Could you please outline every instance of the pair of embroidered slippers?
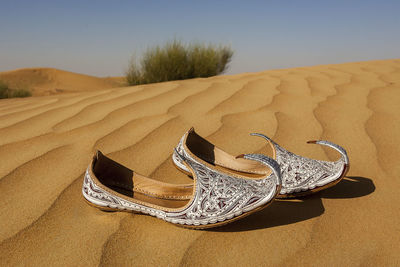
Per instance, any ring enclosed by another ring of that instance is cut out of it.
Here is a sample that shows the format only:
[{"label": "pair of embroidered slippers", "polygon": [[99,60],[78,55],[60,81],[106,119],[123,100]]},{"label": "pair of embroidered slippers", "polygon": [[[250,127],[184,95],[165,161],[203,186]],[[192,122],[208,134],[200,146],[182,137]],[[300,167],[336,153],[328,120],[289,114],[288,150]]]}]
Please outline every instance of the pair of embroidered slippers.
[{"label": "pair of embroidered slippers", "polygon": [[151,215],[171,223],[190,228],[199,229],[215,227],[237,220],[266,207],[276,198],[289,198],[307,195],[335,185],[344,177],[349,167],[349,160],[346,152],[342,147],[327,141],[309,141],[308,143],[324,145],[337,150],[342,157],[334,162],[315,160],[300,156],[288,151],[264,135],[260,134],[251,134],[264,138],[271,145],[273,153],[273,159],[261,154],[244,154],[235,157],[220,149],[197,134],[193,128],[186,132],[172,154],[172,160],[176,167],[193,178],[193,183],[187,184],[171,184],[158,181],[141,175],[103,155],[100,151],[96,152],[85,174],[82,190],[83,195],[88,203],[102,210],[112,211],[123,210]]}]

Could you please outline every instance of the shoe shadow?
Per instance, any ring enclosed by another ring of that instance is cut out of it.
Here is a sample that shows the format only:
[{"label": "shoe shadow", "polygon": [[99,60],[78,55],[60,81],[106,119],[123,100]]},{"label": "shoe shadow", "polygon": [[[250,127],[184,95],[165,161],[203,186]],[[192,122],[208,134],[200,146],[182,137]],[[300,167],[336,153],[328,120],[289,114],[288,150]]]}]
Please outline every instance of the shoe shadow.
[{"label": "shoe shadow", "polygon": [[369,195],[375,191],[375,186],[372,180],[369,178],[353,176],[348,176],[335,186],[324,190],[313,195],[308,196],[295,199],[276,199],[271,205],[260,211],[235,222],[216,228],[211,228],[205,231],[224,232],[237,232],[268,228],[277,226],[290,224],[310,219],[322,215],[325,210],[321,199],[324,198],[332,199],[347,198],[355,198]]},{"label": "shoe shadow", "polygon": [[372,180],[368,178],[355,176],[346,176],[342,181],[335,186],[327,189],[320,192],[320,196],[323,198],[335,199],[344,198],[355,198],[360,197],[371,194],[375,191],[375,186]]}]

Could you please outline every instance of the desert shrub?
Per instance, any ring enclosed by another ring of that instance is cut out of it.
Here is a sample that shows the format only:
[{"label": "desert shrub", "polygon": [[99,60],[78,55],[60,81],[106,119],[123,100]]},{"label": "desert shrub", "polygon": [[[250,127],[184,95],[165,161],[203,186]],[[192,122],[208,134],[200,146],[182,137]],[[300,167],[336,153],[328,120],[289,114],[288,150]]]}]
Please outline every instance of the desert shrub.
[{"label": "desert shrub", "polygon": [[0,81],[0,99],[5,98],[7,98],[8,94],[8,92],[9,90],[7,85]]},{"label": "desert shrub", "polygon": [[127,82],[131,85],[143,84],[167,81],[178,80],[201,77],[208,77],[217,75],[222,73],[226,70],[234,52],[227,46],[204,45],[199,43],[186,45],[179,41],[175,40],[164,45],[148,48],[138,63],[137,58],[132,58],[126,73]]},{"label": "desert shrub", "polygon": [[232,50],[228,47],[224,47],[204,46],[197,44],[190,46],[190,50],[189,65],[191,69],[191,75],[194,77],[208,77],[217,75],[224,72],[227,68],[228,63],[229,63],[233,54]]},{"label": "desert shrub", "polygon": [[32,95],[30,91],[23,89],[10,89],[5,83],[0,81],[0,99],[8,98],[23,97],[27,97]]},{"label": "desert shrub", "polygon": [[27,97],[32,96],[31,92],[27,90],[23,89],[13,89],[15,90],[11,90],[11,97]]}]

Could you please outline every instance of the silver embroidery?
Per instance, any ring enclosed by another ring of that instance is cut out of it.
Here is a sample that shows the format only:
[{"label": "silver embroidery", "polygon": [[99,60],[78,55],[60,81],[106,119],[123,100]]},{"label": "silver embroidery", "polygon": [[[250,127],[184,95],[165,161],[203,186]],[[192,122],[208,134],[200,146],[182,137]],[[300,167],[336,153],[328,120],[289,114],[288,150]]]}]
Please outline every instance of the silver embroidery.
[{"label": "silver embroidery", "polygon": [[[179,150],[182,154],[177,152],[177,156],[187,163],[194,171],[197,181],[197,185],[193,203],[181,214],[174,215],[175,218],[185,219],[213,221],[218,220],[218,217],[223,216],[227,218],[231,218],[237,216],[246,211],[251,210],[271,200],[275,192],[277,184],[276,181],[281,177],[276,177],[277,174],[273,173],[266,178],[257,180],[253,179],[244,179],[230,176],[210,168],[200,163],[191,157],[186,152],[182,146]],[[269,162],[263,161],[263,163],[269,166]],[[278,168],[276,171],[279,172]]]},{"label": "silver embroidery", "polygon": [[345,150],[341,147],[328,141],[315,141],[314,143],[331,147],[338,151],[341,155],[340,159],[334,162],[323,161],[319,160],[311,159],[297,155],[285,149],[263,134],[252,134],[252,135],[261,137],[271,142],[274,146],[276,150],[276,160],[280,166],[282,178],[282,189],[280,194],[286,194],[296,192],[304,191],[327,184],[341,177],[344,170],[349,164],[348,156]]}]

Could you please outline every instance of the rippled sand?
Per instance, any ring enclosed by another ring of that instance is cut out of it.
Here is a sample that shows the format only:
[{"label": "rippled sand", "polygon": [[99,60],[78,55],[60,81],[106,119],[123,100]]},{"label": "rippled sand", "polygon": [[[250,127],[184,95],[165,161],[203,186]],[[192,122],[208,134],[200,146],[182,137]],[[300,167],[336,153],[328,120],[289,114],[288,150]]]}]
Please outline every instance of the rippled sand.
[{"label": "rippled sand", "polygon": [[[387,60],[287,69],[129,87],[86,91],[80,87],[79,92],[29,98],[0,100],[0,265],[81,266],[85,265],[192,266],[222,265],[287,266],[307,265],[324,266],[400,266],[400,163],[400,60]],[[192,181],[174,167],[170,159],[172,150],[182,135],[193,125],[198,133],[232,154],[267,151],[266,145],[261,139],[248,136],[251,131],[265,133],[293,152],[320,159],[334,160],[337,155],[319,146],[305,144],[308,139],[327,139],[344,146],[348,151],[352,166],[346,178],[336,186],[314,195],[296,200],[277,201],[262,211],[223,227],[203,231],[183,229],[149,216],[126,213],[109,213],[100,211],[86,204],[81,195],[82,176],[94,150],[98,149],[138,172],[158,180],[179,183]]]}]

